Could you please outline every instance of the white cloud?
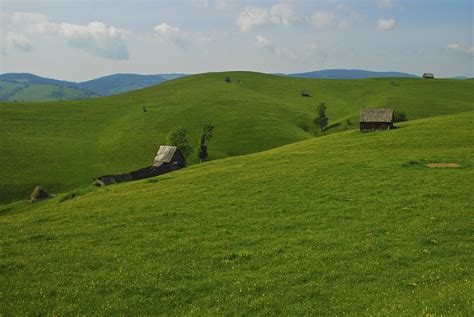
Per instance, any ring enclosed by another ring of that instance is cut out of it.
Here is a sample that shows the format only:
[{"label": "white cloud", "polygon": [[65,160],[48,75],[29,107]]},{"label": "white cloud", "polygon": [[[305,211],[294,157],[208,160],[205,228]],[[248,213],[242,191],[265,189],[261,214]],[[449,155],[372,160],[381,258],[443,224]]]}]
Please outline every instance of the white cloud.
[{"label": "white cloud", "polygon": [[272,18],[268,10],[262,8],[249,6],[244,9],[239,15],[236,20],[237,25],[241,31],[246,32],[253,28],[271,25],[272,24],[276,24],[276,20]]},{"label": "white cloud", "polygon": [[268,9],[252,6],[248,6],[242,10],[236,20],[236,23],[240,30],[244,32],[251,30],[249,29],[273,25],[282,25],[286,27],[296,24],[301,23],[303,20],[296,12],[293,6],[290,2],[281,1]]},{"label": "white cloud", "polygon": [[192,0],[192,3],[195,5],[202,7],[212,7],[216,9],[225,9],[229,4],[232,0],[213,0],[215,1],[207,0]]},{"label": "white cloud", "polygon": [[93,55],[105,58],[119,60],[128,59],[129,55],[128,48],[125,39],[128,32],[124,30],[113,27],[108,27],[103,23],[94,21],[85,26],[67,23],[63,23],[52,25],[57,28],[58,34],[70,45]]},{"label": "white cloud", "polygon": [[469,55],[474,56],[474,46],[470,46],[462,44],[454,43],[448,45],[448,49],[451,51],[465,54]]},{"label": "white cloud", "polygon": [[271,15],[271,16],[276,18],[279,24],[281,24],[287,27],[296,24],[300,23],[302,20],[302,18],[298,16],[296,12],[294,7],[288,2],[281,2],[273,5],[270,11]]},{"label": "white cloud", "polygon": [[262,48],[270,52],[279,57],[293,60],[297,58],[295,54],[290,50],[286,48],[281,48],[276,46],[267,38],[261,35],[256,35],[256,41],[255,43],[257,47]]},{"label": "white cloud", "polygon": [[376,4],[378,8],[383,9],[392,8],[394,5],[395,0],[376,0]]},{"label": "white cloud", "polygon": [[335,20],[336,16],[333,12],[321,11],[317,11],[312,15],[312,19],[311,20],[313,25],[319,28],[324,27],[332,26],[335,24]]},{"label": "white cloud", "polygon": [[379,19],[378,22],[377,28],[380,30],[385,31],[392,30],[394,29],[396,25],[396,21],[392,18],[388,19]]},{"label": "white cloud", "polygon": [[267,38],[261,35],[256,35],[256,43],[257,47],[266,48],[268,48],[272,47],[271,41]]},{"label": "white cloud", "polygon": [[31,40],[25,36],[21,34],[11,32],[7,32],[3,34],[3,47],[8,49],[12,49],[13,48],[24,52],[28,52],[32,50],[33,48],[31,42]]},{"label": "white cloud", "polygon": [[316,63],[321,64],[325,62],[328,58],[328,53],[319,46],[318,44],[314,43],[309,43],[305,45],[305,51],[306,55],[304,58],[307,64],[308,63]]},{"label": "white cloud", "polygon": [[158,35],[163,42],[170,42],[174,44],[182,47],[187,45],[188,43],[188,37],[187,33],[183,31],[179,28],[178,27],[174,27],[166,23],[161,23],[153,28],[153,29]]},{"label": "white cloud", "polygon": [[77,48],[92,55],[104,58],[119,60],[130,58],[126,41],[126,37],[129,33],[128,31],[111,26],[109,27],[103,23],[97,21],[91,22],[86,25],[82,25],[67,23],[50,22],[45,15],[27,12],[15,12],[15,13],[1,15],[5,20],[5,25],[8,30],[16,30],[9,37],[9,41],[17,48],[24,50],[31,50],[33,46],[28,38],[33,38],[37,41],[44,37],[48,37],[58,39],[73,47]]}]

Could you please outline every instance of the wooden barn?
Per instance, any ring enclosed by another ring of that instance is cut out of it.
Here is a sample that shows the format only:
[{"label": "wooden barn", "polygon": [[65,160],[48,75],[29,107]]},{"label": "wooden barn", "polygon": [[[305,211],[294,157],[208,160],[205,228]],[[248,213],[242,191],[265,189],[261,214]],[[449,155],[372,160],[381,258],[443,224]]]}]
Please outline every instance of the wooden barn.
[{"label": "wooden barn", "polygon": [[424,73],[422,77],[425,79],[434,79],[434,74],[432,73]]},{"label": "wooden barn", "polygon": [[176,169],[178,169],[186,166],[186,161],[184,157],[177,147],[173,146],[169,146],[161,145],[155,157],[153,162],[153,166],[158,167],[164,165],[169,165],[177,167]]},{"label": "wooden barn", "polygon": [[394,113],[393,109],[371,109],[367,108],[360,111],[360,131],[367,132],[365,131],[388,130],[394,127],[393,122],[394,124]]},{"label": "wooden barn", "polygon": [[103,186],[118,183],[148,178],[160,175],[182,168],[186,166],[186,161],[184,157],[177,147],[171,146],[160,146],[160,147],[153,161],[152,165],[144,168],[127,173],[111,175],[107,175],[99,177],[95,180],[94,184],[98,186]]},{"label": "wooden barn", "polygon": [[307,91],[303,91],[305,90],[301,91],[301,96],[304,97],[311,97],[310,93]]}]

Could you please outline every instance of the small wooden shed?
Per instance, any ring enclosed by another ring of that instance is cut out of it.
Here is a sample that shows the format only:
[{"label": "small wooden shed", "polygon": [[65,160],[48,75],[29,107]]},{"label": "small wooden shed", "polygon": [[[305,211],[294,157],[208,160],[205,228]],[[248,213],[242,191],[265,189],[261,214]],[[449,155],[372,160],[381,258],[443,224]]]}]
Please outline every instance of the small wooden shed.
[{"label": "small wooden shed", "polygon": [[127,173],[101,176],[94,180],[94,184],[98,186],[103,186],[118,183],[148,178],[160,175],[182,168],[186,166],[186,161],[184,157],[177,147],[171,146],[160,146],[151,166],[149,166]]},{"label": "small wooden shed", "polygon": [[434,74],[432,73],[424,73],[423,76],[424,79],[434,79]]},{"label": "small wooden shed", "polygon": [[304,90],[302,91],[301,92],[301,96],[304,97],[310,97],[311,96],[309,92]]},{"label": "small wooden shed", "polygon": [[171,146],[161,145],[154,159],[152,166],[160,166],[165,164],[174,165],[181,168],[186,166],[186,161],[184,157],[177,147]]},{"label": "small wooden shed", "polygon": [[394,127],[393,122],[394,124],[394,110],[385,108],[375,109],[371,109],[367,108],[360,111],[360,131],[364,132],[369,131],[384,130],[388,130]]}]

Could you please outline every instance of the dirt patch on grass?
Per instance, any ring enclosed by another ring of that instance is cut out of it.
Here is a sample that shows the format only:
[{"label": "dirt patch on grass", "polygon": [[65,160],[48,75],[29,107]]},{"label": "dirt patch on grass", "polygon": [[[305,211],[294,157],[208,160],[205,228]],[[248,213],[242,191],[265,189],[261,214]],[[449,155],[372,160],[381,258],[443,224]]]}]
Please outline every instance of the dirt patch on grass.
[{"label": "dirt patch on grass", "polygon": [[462,166],[456,163],[429,163],[424,165],[430,168],[458,168]]}]

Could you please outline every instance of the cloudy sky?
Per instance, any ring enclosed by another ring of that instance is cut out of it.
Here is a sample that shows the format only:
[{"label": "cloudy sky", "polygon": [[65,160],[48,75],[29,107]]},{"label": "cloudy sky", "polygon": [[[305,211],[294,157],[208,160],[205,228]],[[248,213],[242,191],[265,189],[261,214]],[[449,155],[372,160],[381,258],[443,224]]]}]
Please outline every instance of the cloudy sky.
[{"label": "cloudy sky", "polygon": [[0,72],[28,72],[52,78],[80,81],[110,74],[127,72],[147,74],[166,73],[194,73],[230,70],[249,70],[265,72],[299,72],[333,68],[352,68],[372,70],[392,70],[420,74],[428,71],[443,77],[462,75],[474,77],[474,0],[216,0],[100,0],[53,0],[0,0],[1,14]]}]

